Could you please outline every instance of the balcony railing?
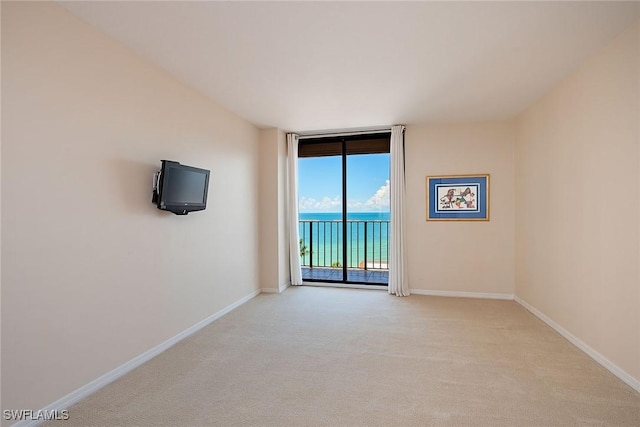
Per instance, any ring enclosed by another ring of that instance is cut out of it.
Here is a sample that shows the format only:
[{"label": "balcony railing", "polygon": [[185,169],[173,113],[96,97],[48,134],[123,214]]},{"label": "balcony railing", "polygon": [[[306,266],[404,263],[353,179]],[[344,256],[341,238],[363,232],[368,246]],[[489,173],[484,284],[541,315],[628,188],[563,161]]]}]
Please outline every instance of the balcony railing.
[{"label": "balcony railing", "polygon": [[[383,220],[346,220],[347,252],[347,268],[369,270],[388,270],[387,262],[389,250],[388,244],[389,228],[389,221]],[[344,246],[343,229],[345,222],[340,220],[335,221],[315,220],[299,220],[301,266],[311,268],[321,267],[336,268],[341,268],[343,264],[343,250]]]}]

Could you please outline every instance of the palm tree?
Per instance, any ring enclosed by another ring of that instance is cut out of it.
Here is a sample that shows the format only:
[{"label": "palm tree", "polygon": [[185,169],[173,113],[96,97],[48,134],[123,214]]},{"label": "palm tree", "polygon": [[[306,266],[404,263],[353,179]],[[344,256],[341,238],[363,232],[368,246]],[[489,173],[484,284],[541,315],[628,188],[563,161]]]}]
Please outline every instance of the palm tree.
[{"label": "palm tree", "polygon": [[309,255],[310,251],[308,247],[304,244],[304,240],[302,239],[299,240],[300,250],[300,255],[303,259],[308,253]]}]

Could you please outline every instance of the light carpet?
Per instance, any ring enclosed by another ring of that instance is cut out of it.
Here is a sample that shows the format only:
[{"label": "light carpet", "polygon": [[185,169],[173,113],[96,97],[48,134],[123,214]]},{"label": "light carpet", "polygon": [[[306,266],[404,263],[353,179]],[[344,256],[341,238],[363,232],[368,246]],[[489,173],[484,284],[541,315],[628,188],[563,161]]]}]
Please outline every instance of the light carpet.
[{"label": "light carpet", "polygon": [[262,294],[69,409],[68,421],[49,422],[46,426],[468,426],[640,426],[640,395],[513,301],[417,296],[398,298],[381,291],[307,287],[296,287],[279,294]]}]

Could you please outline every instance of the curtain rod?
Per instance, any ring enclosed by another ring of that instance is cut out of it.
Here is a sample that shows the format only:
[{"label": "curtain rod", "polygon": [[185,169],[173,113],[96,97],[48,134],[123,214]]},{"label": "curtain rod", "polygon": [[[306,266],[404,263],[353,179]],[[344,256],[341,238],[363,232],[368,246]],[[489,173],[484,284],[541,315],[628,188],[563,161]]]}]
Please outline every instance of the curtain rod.
[{"label": "curtain rod", "polygon": [[353,136],[354,135],[370,134],[389,133],[391,132],[391,127],[386,127],[384,128],[366,129],[350,131],[330,131],[323,133],[298,133],[300,139],[305,139],[325,137]]}]

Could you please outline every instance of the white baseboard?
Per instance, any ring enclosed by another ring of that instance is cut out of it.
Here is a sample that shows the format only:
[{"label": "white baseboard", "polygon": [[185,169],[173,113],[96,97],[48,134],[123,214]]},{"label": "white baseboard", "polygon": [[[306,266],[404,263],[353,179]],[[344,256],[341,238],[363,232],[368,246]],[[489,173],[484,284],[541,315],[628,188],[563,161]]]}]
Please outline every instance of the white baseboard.
[{"label": "white baseboard", "polygon": [[284,283],[286,284],[282,284],[277,288],[263,288],[262,287],[261,292],[266,293],[281,293],[285,291],[290,285],[290,283]]},{"label": "white baseboard", "polygon": [[[82,387],[79,388],[42,409],[43,413],[68,409],[71,406],[124,375],[163,352],[174,345],[203,328],[224,315],[260,294],[262,290],[257,290],[233,303],[192,326],[173,337],[158,345],[100,377]],[[21,420],[11,426],[14,427],[34,427],[40,425],[45,420]]]},{"label": "white baseboard", "polygon": [[280,293],[284,292],[287,288],[291,286],[291,283],[289,282],[282,284],[279,287],[279,291]]},{"label": "white baseboard", "polygon": [[636,379],[585,343],[534,307],[529,304],[517,296],[515,296],[515,301],[521,305],[581,350],[620,379],[638,392],[640,392],[640,380]]},{"label": "white baseboard", "polygon": [[432,290],[414,289],[410,289],[410,294],[433,296],[453,297],[472,298],[490,299],[507,300],[514,300],[514,294],[483,293],[474,292],[458,291],[448,291]]}]

